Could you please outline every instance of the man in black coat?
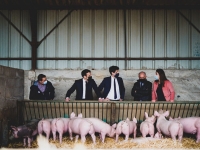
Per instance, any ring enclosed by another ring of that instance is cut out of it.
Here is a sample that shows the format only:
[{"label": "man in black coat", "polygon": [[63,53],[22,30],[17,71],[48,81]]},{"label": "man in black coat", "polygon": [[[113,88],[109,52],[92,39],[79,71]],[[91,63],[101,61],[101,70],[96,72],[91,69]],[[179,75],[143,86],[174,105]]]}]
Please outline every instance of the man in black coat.
[{"label": "man in black coat", "polygon": [[97,85],[93,78],[92,80],[91,71],[87,69],[86,69],[82,71],[81,74],[83,78],[78,80],[75,80],[75,82],[69,90],[67,91],[66,95],[66,99],[67,103],[70,99],[70,95],[76,90],[76,100],[93,100],[93,96],[92,91],[93,88],[96,94],[99,99],[100,102],[101,100],[101,94],[97,88]]},{"label": "man in black coat", "polygon": [[40,74],[38,75],[38,79],[36,82],[35,80],[33,84],[30,88],[30,92],[29,97],[30,100],[53,100],[54,98],[55,91],[53,90],[55,89],[50,81],[47,81],[47,79],[45,75],[44,74]]},{"label": "man in black coat", "polygon": [[122,101],[124,98],[125,93],[125,89],[123,81],[121,77],[119,77],[119,67],[117,66],[111,66],[109,69],[109,71],[111,75],[112,76],[104,78],[102,82],[101,83],[98,88],[100,92],[101,91],[103,90],[103,97],[105,100],[106,101],[111,101],[109,100],[118,101]]},{"label": "man in black coat", "polygon": [[146,77],[146,73],[142,71],[143,72],[141,72],[138,74],[139,80],[136,81],[138,82],[135,82],[131,92],[131,94],[134,98],[134,101],[151,101],[152,84],[152,83],[148,81],[147,81]]}]

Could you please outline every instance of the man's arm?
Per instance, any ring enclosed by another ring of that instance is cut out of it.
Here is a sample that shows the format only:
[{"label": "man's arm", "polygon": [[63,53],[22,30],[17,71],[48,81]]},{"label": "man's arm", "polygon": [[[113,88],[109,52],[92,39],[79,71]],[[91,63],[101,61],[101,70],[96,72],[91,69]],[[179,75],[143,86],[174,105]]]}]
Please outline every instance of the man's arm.
[{"label": "man's arm", "polygon": [[141,92],[141,90],[139,90],[137,86],[138,86],[137,83],[138,82],[135,82],[131,92],[131,94],[134,98],[134,100],[139,98],[143,96]]},{"label": "man's arm", "polygon": [[102,97],[101,93],[97,87],[97,85],[95,81],[93,79],[92,82],[92,87],[94,90],[98,98],[101,98]]},{"label": "man's arm", "polygon": [[29,99],[32,100],[37,100],[37,91],[34,87],[33,84],[30,88]]},{"label": "man's arm", "polygon": [[76,89],[76,80],[75,82],[69,90],[67,91],[65,99],[66,97],[70,97],[70,96]]},{"label": "man's arm", "polygon": [[153,83],[149,82],[147,84],[147,88],[146,86],[145,90],[140,90],[140,93],[138,93],[142,96],[150,96],[152,92],[152,84]]},{"label": "man's arm", "polygon": [[123,100],[125,95],[125,89],[122,77],[121,79],[121,83],[120,92],[120,100]]},{"label": "man's arm", "polygon": [[101,92],[103,90],[105,82],[105,77],[98,87],[99,92]]},{"label": "man's arm", "polygon": [[52,84],[51,81],[49,86],[50,92],[50,99],[53,100],[55,96],[55,89]]}]

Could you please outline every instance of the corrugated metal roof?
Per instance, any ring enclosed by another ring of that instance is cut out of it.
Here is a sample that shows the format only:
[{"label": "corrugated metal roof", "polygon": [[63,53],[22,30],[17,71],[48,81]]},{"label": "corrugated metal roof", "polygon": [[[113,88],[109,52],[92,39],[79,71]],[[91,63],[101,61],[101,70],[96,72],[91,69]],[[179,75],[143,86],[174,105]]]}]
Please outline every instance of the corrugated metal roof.
[{"label": "corrugated metal roof", "polygon": [[[49,57],[58,58],[110,58],[116,58],[116,60],[38,60],[37,63],[38,69],[81,69],[85,68],[94,69],[106,69],[112,65],[118,65],[122,69],[153,69],[157,68],[172,69],[200,69],[200,60],[127,60],[127,67],[124,60],[118,60],[118,58],[125,58],[125,33],[124,14],[123,10],[76,10],[57,27],[41,44],[38,48],[38,58],[45,58]],[[175,58],[188,57],[200,57],[198,53],[200,53],[200,34],[184,19],[174,10],[166,10],[126,10],[126,37],[127,57],[142,58],[171,57]],[[13,57],[31,57],[31,47],[28,42],[15,31],[12,26],[8,24],[2,16],[0,16],[0,30],[2,31],[0,35],[0,57],[10,58]],[[59,11],[57,10],[42,10],[38,12],[38,42],[68,13],[68,10]],[[30,19],[27,11],[21,11],[2,11],[29,39],[31,39]],[[27,70],[31,69],[31,61],[27,60],[1,60],[0,64],[8,66]],[[200,10],[180,10],[197,28],[200,28]]]},{"label": "corrugated metal roof", "polygon": [[198,0],[1,0],[0,3],[0,9],[34,9],[32,8],[41,9],[116,9],[131,8],[129,9],[136,8],[170,8],[168,9],[177,8],[198,8],[199,5],[200,7],[200,1]]},{"label": "corrugated metal roof", "polygon": [[[15,57],[21,57],[26,58],[31,57],[31,46],[9,23],[0,15],[0,32],[1,30],[0,37],[0,57],[10,58]],[[26,11],[12,10],[14,11],[5,11],[5,10],[1,12],[22,32],[29,40],[31,39],[31,35],[30,22],[29,13]],[[31,67],[31,61],[25,60],[1,60],[0,63],[2,65],[29,70]]]}]

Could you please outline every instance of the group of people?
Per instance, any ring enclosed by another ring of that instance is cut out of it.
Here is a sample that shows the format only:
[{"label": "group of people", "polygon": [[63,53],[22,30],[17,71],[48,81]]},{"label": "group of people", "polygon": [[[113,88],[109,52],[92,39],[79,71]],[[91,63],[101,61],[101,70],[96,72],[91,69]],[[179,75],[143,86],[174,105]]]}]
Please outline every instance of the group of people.
[{"label": "group of people", "polygon": [[[98,98],[99,102],[108,101],[123,101],[125,94],[125,89],[124,85],[123,80],[119,75],[119,66],[111,66],[109,69],[110,75],[109,77],[105,77],[98,87],[96,83],[93,78],[92,80],[92,75],[90,70],[86,69],[81,72],[82,78],[78,80],[77,79],[68,91],[67,91],[65,99],[66,102],[69,102],[71,94],[76,90],[76,100],[93,100],[93,94],[92,90],[94,90]],[[135,82],[131,91],[131,95],[133,96],[135,101],[150,101],[154,102],[159,101],[168,101],[173,102],[175,95],[174,89],[172,84],[166,77],[165,73],[163,69],[156,69],[155,80],[152,86],[152,83],[146,79],[146,73],[142,71],[138,74],[139,79]],[[30,89],[30,93],[29,98],[31,100],[53,100],[54,98],[55,89],[50,81],[49,82],[44,74],[38,75],[38,80],[34,82]]]}]

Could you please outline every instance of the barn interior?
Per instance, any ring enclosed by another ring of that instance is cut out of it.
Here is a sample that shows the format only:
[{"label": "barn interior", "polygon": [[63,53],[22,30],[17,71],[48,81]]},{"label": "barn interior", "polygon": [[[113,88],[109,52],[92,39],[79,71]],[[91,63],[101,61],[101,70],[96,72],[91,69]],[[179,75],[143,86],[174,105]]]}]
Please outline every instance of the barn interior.
[{"label": "barn interior", "polygon": [[[199,116],[200,78],[200,0],[86,0],[4,0],[0,0],[0,7],[0,103],[0,142],[0,146],[8,146],[9,141],[8,136],[11,124],[18,125],[36,117],[69,117],[70,112],[74,111],[78,113],[82,112],[86,117],[97,117],[111,124],[124,119],[127,117],[131,118],[135,115],[141,123],[144,118],[144,110],[152,114],[154,110],[161,108],[170,110],[173,117],[178,117],[180,114],[182,117]],[[81,71],[84,69],[90,69],[94,80],[99,86],[103,78],[110,75],[108,69],[111,65],[117,65],[120,69],[120,76],[123,78],[126,89],[124,102],[120,103],[105,103],[99,104],[95,96],[96,101],[90,102],[85,102],[75,101],[75,91],[71,96],[71,101],[68,105],[64,101],[66,92],[72,85],[74,81],[81,78]],[[175,102],[172,104],[158,103],[156,106],[148,102],[142,104],[133,101],[131,94],[131,90],[138,77],[139,71],[146,71],[148,81],[153,82],[156,68],[164,69],[167,77],[173,84],[175,91]],[[28,101],[29,97],[30,87],[39,74],[44,73],[55,88],[55,97],[54,101],[45,103]],[[54,112],[47,108],[53,108]],[[68,108],[66,113],[64,108]]]}]

